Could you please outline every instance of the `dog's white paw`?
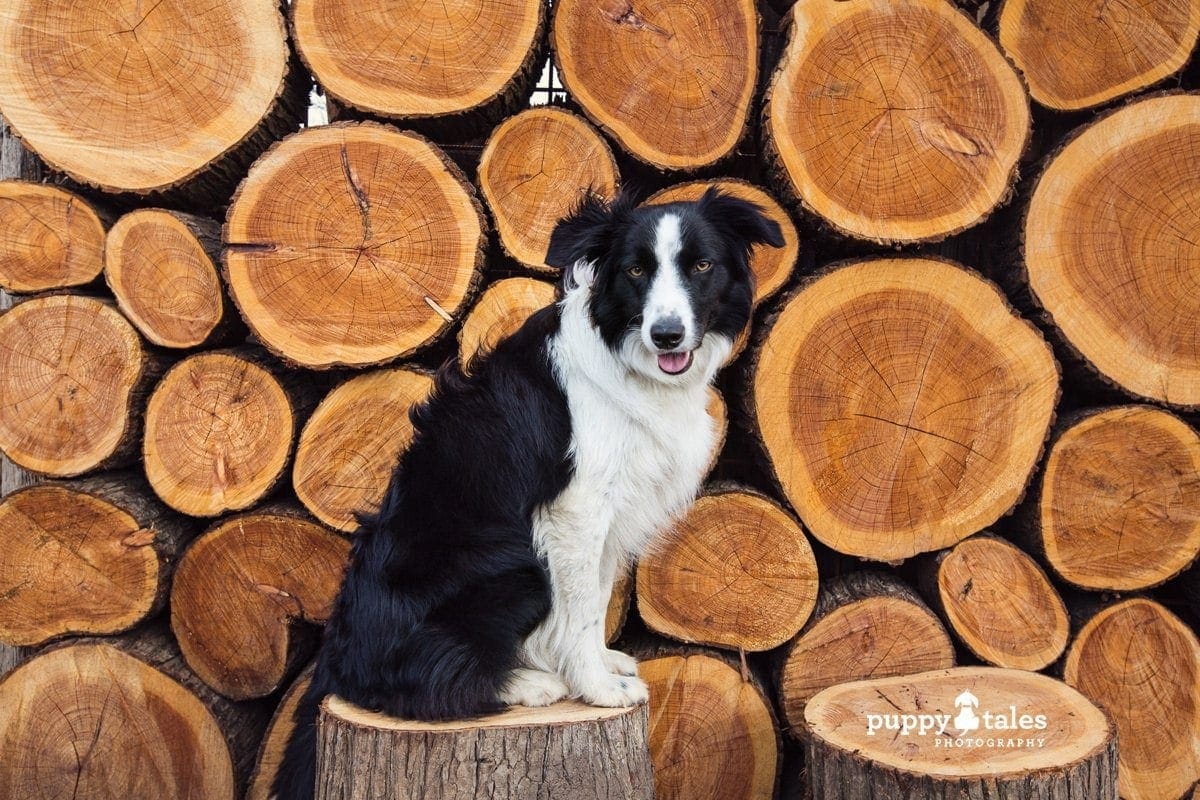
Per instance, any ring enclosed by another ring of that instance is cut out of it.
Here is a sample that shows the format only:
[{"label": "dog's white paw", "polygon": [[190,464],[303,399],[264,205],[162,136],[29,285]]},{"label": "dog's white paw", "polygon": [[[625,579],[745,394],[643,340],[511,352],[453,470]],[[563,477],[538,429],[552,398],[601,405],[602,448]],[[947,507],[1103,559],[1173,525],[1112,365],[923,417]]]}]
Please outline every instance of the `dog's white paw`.
[{"label": "dog's white paw", "polygon": [[506,688],[500,693],[500,700],[506,704],[536,707],[551,705],[569,695],[569,688],[558,675],[544,671],[525,668],[512,669]]},{"label": "dog's white paw", "polygon": [[649,698],[648,686],[639,678],[609,674],[585,686],[580,687],[579,696],[585,702],[592,705],[606,707],[625,707],[647,702]]},{"label": "dog's white paw", "polygon": [[610,673],[626,676],[637,676],[637,663],[636,659],[622,652],[612,649],[605,648],[603,655],[604,664]]}]

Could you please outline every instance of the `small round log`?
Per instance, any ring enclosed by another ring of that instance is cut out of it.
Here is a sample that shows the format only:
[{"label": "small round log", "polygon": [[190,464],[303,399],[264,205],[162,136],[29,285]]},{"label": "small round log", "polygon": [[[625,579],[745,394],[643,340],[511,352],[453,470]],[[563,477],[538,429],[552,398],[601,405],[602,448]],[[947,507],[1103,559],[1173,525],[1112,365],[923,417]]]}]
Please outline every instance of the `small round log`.
[{"label": "small round log", "polygon": [[487,232],[481,206],[463,173],[434,145],[418,135],[371,123],[339,123],[305,130],[277,144],[254,164],[231,204],[225,229],[225,268],[232,296],[248,326],[268,349],[296,365],[319,369],[341,366],[369,366],[407,356],[444,334],[466,309],[479,278]]},{"label": "small round log", "polygon": [[609,200],[615,195],[619,181],[618,166],[608,144],[588,122],[573,113],[553,106],[527,109],[502,123],[490,136],[480,157],[479,186],[491,212],[502,246],[516,260],[535,270],[558,272],[545,263],[550,236],[557,221],[565,216],[590,192]]},{"label": "small round log", "polygon": [[262,697],[278,689],[312,653],[315,638],[311,626],[299,627],[299,623],[321,624],[329,617],[349,555],[349,542],[312,521],[295,507],[276,506],[229,518],[213,526],[187,549],[177,568],[171,592],[171,625],[187,664],[203,681],[222,695],[235,700]]},{"label": "small round log", "polygon": [[708,394],[709,399],[706,407],[708,415],[713,419],[716,427],[716,433],[708,471],[711,472],[717,465],[728,435],[728,408],[723,396],[715,387],[709,387]]},{"label": "small round log", "polygon": [[555,287],[551,283],[531,278],[515,277],[495,282],[484,291],[465,320],[459,332],[459,359],[462,371],[469,373],[473,361],[491,352],[500,341],[519,329],[534,312],[554,302],[555,298]]},{"label": "small round log", "polygon": [[629,572],[622,571],[616,577],[606,610],[605,623],[605,641],[610,644],[619,637],[626,622],[631,604],[634,580]]},{"label": "small round log", "polygon": [[97,213],[85,200],[57,187],[24,181],[0,180],[0,289],[17,294],[38,292],[87,285],[97,278],[103,265],[104,225]]},{"label": "small round log", "polygon": [[292,476],[293,487],[299,500],[320,521],[338,530],[349,532],[357,528],[356,514],[373,512],[378,509],[401,454],[407,447],[414,433],[408,411],[432,392],[433,381],[428,375],[408,369],[385,369],[355,377],[333,389],[317,407],[303,429],[298,442]]},{"label": "small round log", "polygon": [[625,0],[556,0],[551,45],[563,84],[589,117],[635,157],[657,168],[693,170],[730,156],[745,133],[757,78],[758,16],[753,0],[651,0],[635,3]]},{"label": "small round log", "polygon": [[639,560],[637,571],[637,601],[640,615],[650,629],[678,640],[750,651],[769,650],[791,639],[810,617],[817,597],[817,566],[814,554],[798,522],[779,505],[761,494],[736,487],[719,487],[703,494],[658,546]]},{"label": "small round log", "polygon": [[[970,797],[1018,797],[1024,800],[1117,800],[1117,737],[1105,714],[1077,691],[1051,678],[1025,671],[978,667],[963,667],[914,675],[859,681],[829,688],[812,699],[807,706],[806,766],[813,800],[872,797],[953,800]],[[919,727],[904,732],[904,723],[923,721],[935,726],[922,732]],[[945,735],[936,732],[945,722]]]},{"label": "small round log", "polygon": [[871,259],[835,269],[805,286],[787,303],[770,326],[755,364],[752,394],[758,428],[782,490],[812,534],[838,552],[889,562],[947,547],[995,522],[1019,501],[1047,438],[1058,394],[1058,369],[1049,346],[1031,324],[1013,314],[997,288],[957,264],[923,259]]},{"label": "small round log", "polygon": [[286,746],[295,727],[295,710],[311,682],[315,662],[304,669],[282,696],[274,712],[261,743],[244,800],[272,800],[272,787],[283,759]]},{"label": "small round log", "polygon": [[1029,101],[1022,82],[998,48],[967,16],[944,0],[905,0],[893,3],[854,3],[835,0],[799,0],[791,8],[789,40],[770,87],[764,111],[763,135],[776,179],[809,209],[848,235],[887,244],[938,240],[979,223],[1008,196],[1030,133]]},{"label": "small round log", "polygon": [[318,722],[316,800],[366,800],[377,796],[378,786],[388,786],[395,800],[472,800],[483,796],[495,800],[533,800],[550,796],[579,800],[650,800],[655,797],[647,739],[647,712],[645,706],[614,709],[590,707],[572,701],[541,708],[512,707],[504,713],[476,720],[436,723],[402,720],[362,710],[334,696],[323,702]]}]

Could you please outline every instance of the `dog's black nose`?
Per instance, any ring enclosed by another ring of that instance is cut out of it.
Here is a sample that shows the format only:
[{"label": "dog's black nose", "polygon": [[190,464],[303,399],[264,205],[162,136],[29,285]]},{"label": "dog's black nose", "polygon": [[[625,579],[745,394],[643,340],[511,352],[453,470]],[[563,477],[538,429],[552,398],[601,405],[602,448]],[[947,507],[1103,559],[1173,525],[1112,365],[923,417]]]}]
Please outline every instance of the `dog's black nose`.
[{"label": "dog's black nose", "polygon": [[678,346],[684,337],[684,328],[680,317],[668,317],[654,322],[651,327],[650,332],[651,339],[656,346],[663,349],[668,349]]}]

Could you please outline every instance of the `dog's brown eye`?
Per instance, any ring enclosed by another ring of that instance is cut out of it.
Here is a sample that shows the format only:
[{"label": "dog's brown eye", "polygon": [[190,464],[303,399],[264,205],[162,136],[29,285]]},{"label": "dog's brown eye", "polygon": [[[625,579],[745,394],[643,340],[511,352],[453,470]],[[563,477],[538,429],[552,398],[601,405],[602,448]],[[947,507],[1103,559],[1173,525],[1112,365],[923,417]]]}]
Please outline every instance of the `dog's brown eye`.
[{"label": "dog's brown eye", "polygon": [[693,269],[697,272],[705,272],[709,270],[712,266],[711,262],[707,260],[701,260],[696,262]]},{"label": "dog's brown eye", "polygon": [[642,267],[638,266],[628,267],[627,272],[631,277],[642,277],[646,271]]}]

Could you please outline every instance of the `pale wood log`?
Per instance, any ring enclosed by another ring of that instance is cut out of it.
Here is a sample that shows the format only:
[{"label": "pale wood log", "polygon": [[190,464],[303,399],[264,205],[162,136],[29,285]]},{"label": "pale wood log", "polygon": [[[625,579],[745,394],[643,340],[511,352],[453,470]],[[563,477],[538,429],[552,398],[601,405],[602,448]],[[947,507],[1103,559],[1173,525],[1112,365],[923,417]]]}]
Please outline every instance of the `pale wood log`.
[{"label": "pale wood log", "polygon": [[86,200],[61,188],[29,181],[0,180],[0,289],[22,294],[81,286],[94,282],[102,270],[105,227],[101,217]]},{"label": "pale wood log", "polygon": [[554,302],[556,289],[552,283],[532,278],[514,277],[500,280],[487,287],[467,316],[459,333],[459,359],[462,371],[469,373],[473,361],[491,352],[499,342],[519,329],[534,312]]}]

